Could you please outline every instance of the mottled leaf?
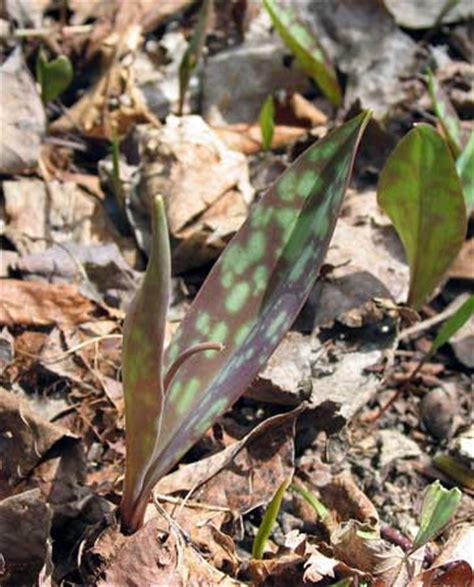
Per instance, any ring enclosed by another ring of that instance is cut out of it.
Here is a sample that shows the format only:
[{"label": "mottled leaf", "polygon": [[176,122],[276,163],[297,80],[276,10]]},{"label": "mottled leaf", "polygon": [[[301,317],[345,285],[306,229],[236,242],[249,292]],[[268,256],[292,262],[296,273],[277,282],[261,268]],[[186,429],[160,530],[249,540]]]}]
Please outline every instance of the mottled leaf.
[{"label": "mottled leaf", "polygon": [[67,56],[61,55],[54,59],[48,62],[43,52],[41,51],[37,55],[36,70],[36,76],[41,88],[41,96],[44,104],[55,99],[69,86],[73,78],[73,68],[71,62]]},{"label": "mottled leaf", "polygon": [[467,213],[470,214],[474,208],[474,131],[471,135],[467,144],[463,151],[456,161],[456,167],[463,187]]},{"label": "mottled leaf", "polygon": [[433,104],[433,108],[436,115],[442,128],[451,150],[455,159],[458,157],[461,151],[461,124],[456,112],[451,102],[430,69],[428,84],[430,94]]},{"label": "mottled leaf", "polygon": [[378,189],[378,202],[391,219],[403,243],[410,269],[410,288],[408,296],[408,304],[418,310],[438,284],[461,248],[466,232],[466,212],[461,184],[450,152],[443,138],[429,125],[419,124],[402,139],[390,156],[381,174]]},{"label": "mottled leaf", "polygon": [[413,543],[413,551],[419,548],[434,538],[444,527],[449,521],[454,514],[460,502],[462,494],[458,488],[453,488],[447,491],[437,480],[429,486],[424,499],[421,512],[420,527]]},{"label": "mottled leaf", "polygon": [[169,238],[163,200],[159,196],[154,199],[152,207],[153,238],[147,270],[143,281],[127,313],[123,331],[122,360],[122,373],[125,404],[126,432],[126,466],[124,492],[121,508],[123,529],[134,529],[140,526],[144,511],[136,507],[145,475],[155,452],[161,426],[164,400],[163,373],[163,355],[166,318],[169,303],[171,275]]},{"label": "mottled leaf", "polygon": [[292,10],[288,8],[282,8],[273,0],[264,0],[264,5],[270,15],[273,25],[284,42],[293,54],[301,67],[315,82],[334,105],[339,106],[342,100],[341,92],[335,71],[324,51],[322,46],[317,41],[298,20]]},{"label": "mottled leaf", "polygon": [[187,348],[208,341],[224,344],[223,351],[208,351],[188,359],[175,376],[166,394],[165,413],[153,465],[146,476],[146,491],[150,491],[158,479],[169,470],[212,424],[222,414],[238,399],[268,359],[294,321],[313,286],[333,232],[360,138],[368,120],[368,114],[363,114],[348,122],[307,150],[281,177],[253,208],[247,220],[216,263],[189,310],[166,353],[166,363],[168,370]]},{"label": "mottled leaf", "polygon": [[183,110],[184,102],[191,76],[197,65],[201,56],[205,41],[209,17],[211,10],[213,0],[202,0],[201,8],[199,13],[198,20],[188,47],[183,56],[179,69],[179,107],[178,111],[181,116]]},{"label": "mottled leaf", "polygon": [[275,111],[273,98],[270,94],[265,101],[261,109],[259,116],[259,121],[261,132],[263,149],[266,151],[271,149],[274,132],[274,121]]},{"label": "mottled leaf", "polygon": [[474,313],[474,294],[468,298],[448,320],[444,324],[439,331],[435,339],[429,352],[432,354],[436,352],[440,347],[450,340],[450,339],[469,319]]},{"label": "mottled leaf", "polygon": [[263,555],[266,543],[274,526],[280,510],[283,497],[290,483],[290,479],[286,479],[281,484],[266,509],[252,546],[252,555],[254,559],[261,559]]}]

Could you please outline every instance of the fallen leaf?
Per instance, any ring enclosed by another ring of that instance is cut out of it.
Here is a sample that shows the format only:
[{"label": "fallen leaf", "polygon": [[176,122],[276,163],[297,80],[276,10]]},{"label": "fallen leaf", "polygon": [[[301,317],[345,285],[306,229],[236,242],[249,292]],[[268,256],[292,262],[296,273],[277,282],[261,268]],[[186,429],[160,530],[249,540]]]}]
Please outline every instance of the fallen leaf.
[{"label": "fallen leaf", "polygon": [[0,428],[1,432],[0,459],[2,464],[0,474],[0,495],[4,497],[11,494],[14,487],[26,478],[57,442],[65,437],[74,438],[67,430],[45,420],[32,411],[27,402],[13,393],[0,388]]},{"label": "fallen leaf", "polygon": [[[54,132],[66,132],[79,128],[86,136],[91,137],[112,140],[114,131],[119,135],[126,134],[131,125],[145,122],[149,122],[159,126],[159,122],[148,109],[141,93],[136,86],[133,66],[134,56],[141,43],[142,29],[141,25],[136,22],[139,18],[139,14],[132,13],[132,17],[128,16],[129,20],[118,35],[117,30],[102,42],[104,67],[96,84],[91,88],[62,116],[51,123],[49,128]],[[121,4],[126,9],[131,7],[128,3]]]},{"label": "fallen leaf", "polygon": [[0,85],[2,89],[2,107],[0,111],[0,126],[1,130],[0,151],[0,173],[5,174],[15,174],[24,172],[37,167],[42,139],[46,131],[46,117],[43,106],[34,81],[25,64],[22,56],[21,47],[17,47],[0,67]]},{"label": "fallen leaf", "polygon": [[40,498],[40,491],[32,490],[5,499],[0,502],[0,551],[1,555],[0,576],[1,585],[7,587],[14,587],[20,585],[36,585],[41,571],[46,565],[50,564],[51,551],[50,540],[51,514],[49,507]]},{"label": "fallen leaf", "polygon": [[38,179],[22,179],[18,181],[4,181],[3,186],[7,224],[4,233],[22,255],[41,252],[45,250],[54,243],[74,242],[81,245],[101,244],[116,241],[117,233],[106,213],[102,202],[75,183],[71,182],[61,183],[55,180],[46,184]]},{"label": "fallen leaf", "polygon": [[42,252],[23,256],[10,266],[13,270],[20,273],[24,280],[57,284],[64,283],[80,283],[80,290],[83,295],[100,304],[125,309],[128,305],[132,296],[136,290],[140,275],[129,266],[122,256],[118,247],[114,242],[102,245],[79,245],[73,242],[69,242],[59,245],[55,245]]},{"label": "fallen leaf", "polygon": [[374,528],[379,524],[379,517],[376,508],[365,494],[356,484],[350,474],[346,473],[342,473],[330,479],[329,483],[318,486],[322,501],[326,506],[334,511],[341,520],[357,520]]},{"label": "fallen leaf", "polygon": [[[233,125],[223,126],[216,126],[212,127],[221,140],[231,149],[238,151],[246,155],[254,154],[262,150],[262,145],[261,130],[259,124],[252,124],[238,123]],[[278,149],[295,142],[307,133],[305,128],[294,126],[275,125],[271,146],[272,149]]]},{"label": "fallen leaf", "polygon": [[174,272],[179,272],[198,266],[216,257],[246,217],[247,207],[253,196],[253,190],[249,182],[247,161],[243,155],[230,150],[224,144],[199,116],[186,116],[179,118],[170,115],[162,128],[139,127],[138,138],[141,155],[141,164],[139,170],[141,181],[138,190],[133,191],[130,197],[129,212],[138,243],[147,252],[150,238],[149,205],[155,194],[164,194],[168,219],[171,235],[179,241],[173,251]]},{"label": "fallen leaf", "polygon": [[180,467],[177,471],[166,476],[156,485],[156,494],[167,494],[192,491],[191,498],[203,503],[227,508],[242,515],[251,510],[268,502],[284,479],[291,477],[294,465],[294,450],[293,441],[295,420],[305,407],[301,406],[291,412],[267,419],[239,441],[229,446],[221,452],[192,464]]},{"label": "fallen leaf", "polygon": [[408,587],[428,587],[434,585],[444,586],[445,585],[458,585],[467,586],[472,585],[474,564],[474,527],[465,524],[458,527],[452,534],[444,546],[441,553],[430,568],[417,576],[410,582]]},{"label": "fallen leaf", "polygon": [[80,294],[77,286],[71,285],[51,285],[27,282],[11,279],[1,281],[0,294],[0,324],[11,325],[24,324],[22,325],[41,326],[54,324],[61,325],[73,325],[90,320],[95,309],[95,305]]},{"label": "fallen leaf", "polygon": [[221,573],[205,560],[193,545],[185,542],[182,535],[172,528],[170,530],[162,518],[155,517],[144,525],[139,531],[127,538],[119,533],[117,527],[113,526],[106,531],[86,554],[84,558],[92,558],[100,562],[99,567],[103,569],[102,576],[96,583],[91,575],[85,575],[86,584],[95,584],[99,587],[116,587],[120,585],[165,585],[171,587],[185,587],[189,585],[222,585],[226,587],[237,587],[242,584]]}]

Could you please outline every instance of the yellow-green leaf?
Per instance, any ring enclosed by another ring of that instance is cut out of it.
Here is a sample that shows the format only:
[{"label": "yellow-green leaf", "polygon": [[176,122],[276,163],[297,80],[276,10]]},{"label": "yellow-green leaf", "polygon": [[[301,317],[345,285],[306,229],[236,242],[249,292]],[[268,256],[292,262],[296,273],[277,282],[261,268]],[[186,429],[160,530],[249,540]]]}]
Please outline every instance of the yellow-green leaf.
[{"label": "yellow-green leaf", "polygon": [[264,0],[264,5],[270,16],[273,24],[279,35],[295,57],[300,66],[315,82],[334,105],[339,106],[342,100],[341,92],[336,73],[323,48],[315,37],[311,35],[303,25],[298,21],[296,16],[291,9],[281,8],[275,0]]},{"label": "yellow-green leaf", "polygon": [[266,151],[271,149],[274,132],[274,121],[275,111],[273,98],[270,94],[265,101],[261,109],[259,117],[259,121],[261,132],[263,149]]},{"label": "yellow-green leaf", "polygon": [[70,84],[73,78],[73,67],[68,57],[63,54],[48,62],[43,52],[39,51],[36,64],[36,75],[41,88],[41,93],[42,99],[45,104],[50,101],[56,99]]},{"label": "yellow-green leaf", "polygon": [[413,550],[416,550],[434,538],[447,524],[454,514],[458,506],[462,496],[461,492],[457,487],[447,491],[437,480],[429,486],[424,499],[421,512],[420,527],[413,544]]},{"label": "yellow-green leaf", "polygon": [[266,543],[271,533],[279,513],[284,495],[290,483],[290,479],[286,479],[282,483],[271,500],[266,509],[252,546],[252,555],[254,559],[261,559],[263,555]]}]

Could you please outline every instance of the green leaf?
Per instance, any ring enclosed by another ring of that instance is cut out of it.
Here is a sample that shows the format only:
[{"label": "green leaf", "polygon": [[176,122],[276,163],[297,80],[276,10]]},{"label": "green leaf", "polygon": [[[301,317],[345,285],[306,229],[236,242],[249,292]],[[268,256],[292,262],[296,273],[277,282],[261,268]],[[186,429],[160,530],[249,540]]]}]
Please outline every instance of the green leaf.
[{"label": "green leaf", "polygon": [[262,138],[262,145],[264,150],[267,151],[271,149],[274,132],[274,121],[275,111],[273,98],[270,94],[265,101],[260,111],[259,120]]},{"label": "green leaf", "polygon": [[454,514],[460,502],[462,494],[458,488],[453,488],[447,491],[437,480],[429,486],[424,499],[421,512],[420,527],[413,544],[413,551],[424,545],[436,537],[449,521]]},{"label": "green leaf", "polygon": [[429,354],[433,354],[453,336],[467,321],[474,313],[474,296],[472,294],[444,324],[439,331],[431,347]]},{"label": "green leaf", "polygon": [[156,449],[162,423],[164,399],[163,374],[163,356],[165,327],[170,295],[171,271],[169,238],[163,199],[158,196],[154,199],[151,212],[153,235],[149,260],[144,279],[135,296],[126,315],[123,331],[122,356],[122,374],[125,404],[126,434],[126,465],[124,491],[121,507],[122,523],[125,530],[136,529],[141,525],[146,502],[141,499],[141,491],[146,473]]},{"label": "green leaf", "polygon": [[178,112],[180,116],[183,112],[184,102],[191,76],[197,66],[202,53],[206,37],[208,22],[213,0],[202,0],[202,3],[196,26],[187,49],[184,54],[179,69],[179,103]]},{"label": "green leaf", "polygon": [[261,523],[254,540],[252,548],[252,555],[254,559],[261,559],[263,555],[265,546],[274,526],[280,510],[283,497],[290,483],[290,478],[282,482],[271,501],[268,505],[265,512]]},{"label": "green leaf", "polygon": [[458,158],[456,162],[456,167],[463,187],[467,213],[470,214],[474,208],[474,132],[472,132],[468,142],[464,150]]},{"label": "green leaf", "polygon": [[451,102],[430,69],[428,72],[428,87],[433,104],[433,108],[445,135],[450,148],[455,159],[458,157],[461,151],[461,124],[456,112]]},{"label": "green leaf", "polygon": [[405,136],[390,155],[380,177],[378,189],[378,202],[391,219],[402,241],[410,268],[410,288],[407,303],[415,309],[419,309],[436,287],[458,253],[464,241],[467,223],[464,199],[461,184],[453,160],[444,140],[430,125],[419,124]]},{"label": "green leaf", "polygon": [[41,88],[41,95],[44,104],[57,98],[70,84],[73,78],[73,68],[71,63],[67,56],[61,55],[54,59],[48,62],[42,50],[38,52],[36,64],[36,73],[38,82]]},{"label": "green leaf", "polygon": [[222,351],[209,350],[187,359],[172,379],[166,393],[163,421],[159,440],[143,486],[143,495],[149,494],[155,484],[242,394],[263,366],[293,323],[313,286],[331,238],[349,178],[360,137],[368,121],[368,115],[364,113],[329,134],[301,155],[252,209],[248,218],[212,269],[166,352],[166,371],[172,369],[177,359],[190,348],[201,343],[211,342],[224,345]]},{"label": "green leaf", "polygon": [[284,42],[293,54],[301,67],[315,82],[334,105],[339,106],[342,100],[341,92],[335,71],[327,57],[322,47],[317,41],[298,20],[292,9],[283,9],[273,0],[264,0],[264,5],[270,16],[276,30]]}]

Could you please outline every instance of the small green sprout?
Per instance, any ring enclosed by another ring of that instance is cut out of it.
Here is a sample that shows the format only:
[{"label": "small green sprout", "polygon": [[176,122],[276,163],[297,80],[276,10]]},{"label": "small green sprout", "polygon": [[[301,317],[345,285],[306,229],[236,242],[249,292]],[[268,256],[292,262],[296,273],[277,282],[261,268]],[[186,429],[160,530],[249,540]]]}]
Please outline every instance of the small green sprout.
[{"label": "small green sprout", "polygon": [[274,124],[275,110],[273,98],[270,94],[265,101],[260,111],[259,120],[262,138],[262,144],[264,151],[271,150],[274,133]]},{"label": "small green sprout", "polygon": [[61,55],[49,62],[41,49],[37,55],[36,68],[36,76],[41,89],[41,96],[44,104],[56,99],[70,84],[73,78],[73,68],[71,62],[67,56]]}]

